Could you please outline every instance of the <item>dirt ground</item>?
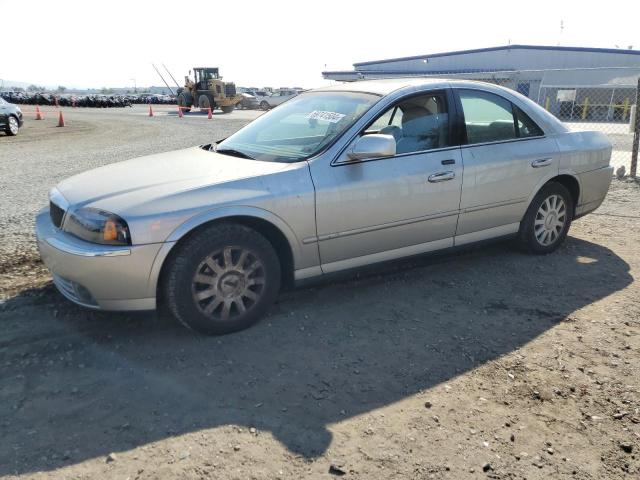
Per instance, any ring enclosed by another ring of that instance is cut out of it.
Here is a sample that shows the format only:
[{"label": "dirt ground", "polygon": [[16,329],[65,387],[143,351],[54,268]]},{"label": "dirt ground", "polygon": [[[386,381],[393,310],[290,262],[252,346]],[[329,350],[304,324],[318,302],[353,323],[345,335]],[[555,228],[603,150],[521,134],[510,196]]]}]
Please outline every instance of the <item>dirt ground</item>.
[{"label": "dirt ground", "polygon": [[566,243],[555,253],[544,257],[524,255],[507,243],[490,244],[453,254],[422,257],[284,293],[266,319],[247,331],[214,339],[195,335],[153,314],[120,314],[91,312],[72,305],[55,292],[31,249],[14,259],[5,257],[0,276],[3,299],[0,303],[0,478],[144,479],[317,479],[338,477],[358,479],[609,479],[640,478],[640,287],[634,279],[640,272],[640,183],[615,180],[605,203],[597,212],[575,222]]}]

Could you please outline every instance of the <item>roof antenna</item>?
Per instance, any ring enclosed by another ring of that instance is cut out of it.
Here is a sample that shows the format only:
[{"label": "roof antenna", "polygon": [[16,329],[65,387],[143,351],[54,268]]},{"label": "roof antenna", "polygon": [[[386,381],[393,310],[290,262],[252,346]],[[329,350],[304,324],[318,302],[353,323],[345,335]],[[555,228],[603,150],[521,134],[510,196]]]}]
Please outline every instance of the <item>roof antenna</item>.
[{"label": "roof antenna", "polygon": [[564,22],[562,19],[560,22],[560,34],[558,42],[558,46],[560,46],[562,37],[562,35],[564,28]]}]

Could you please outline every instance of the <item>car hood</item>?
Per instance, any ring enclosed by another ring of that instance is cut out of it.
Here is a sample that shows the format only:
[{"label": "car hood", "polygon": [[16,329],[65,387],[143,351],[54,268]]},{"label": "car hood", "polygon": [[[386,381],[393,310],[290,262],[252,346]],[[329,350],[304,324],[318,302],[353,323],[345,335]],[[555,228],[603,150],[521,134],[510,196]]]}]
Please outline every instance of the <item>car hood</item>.
[{"label": "car hood", "polygon": [[128,211],[142,205],[152,205],[155,200],[173,197],[183,193],[240,180],[272,174],[289,168],[292,164],[244,159],[215,153],[200,147],[191,148],[138,158],[105,166],[82,173],[65,180],[56,187],[73,208],[87,206],[105,209],[118,214]]}]

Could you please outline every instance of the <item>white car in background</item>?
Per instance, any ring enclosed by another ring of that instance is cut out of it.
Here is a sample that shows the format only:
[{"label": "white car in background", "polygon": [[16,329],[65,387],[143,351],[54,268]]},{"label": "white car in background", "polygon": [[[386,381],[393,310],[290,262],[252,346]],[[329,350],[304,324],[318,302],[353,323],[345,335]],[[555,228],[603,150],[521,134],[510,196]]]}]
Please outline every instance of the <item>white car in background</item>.
[{"label": "white car in background", "polygon": [[299,90],[291,89],[281,89],[269,96],[262,98],[260,102],[260,108],[263,110],[268,110],[275,107],[296,96],[301,92]]}]

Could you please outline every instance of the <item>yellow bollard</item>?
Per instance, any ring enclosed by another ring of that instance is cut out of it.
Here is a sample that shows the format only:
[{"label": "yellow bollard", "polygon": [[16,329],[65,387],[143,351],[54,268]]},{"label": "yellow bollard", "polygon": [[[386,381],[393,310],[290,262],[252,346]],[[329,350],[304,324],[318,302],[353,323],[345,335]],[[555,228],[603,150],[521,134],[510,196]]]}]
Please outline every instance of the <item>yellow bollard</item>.
[{"label": "yellow bollard", "polygon": [[589,99],[590,98],[586,97],[583,106],[582,113],[581,117],[584,121],[587,117],[589,103]]},{"label": "yellow bollard", "polygon": [[550,109],[550,97],[547,96],[545,102],[545,108],[548,112]]},{"label": "yellow bollard", "polygon": [[622,120],[625,121],[626,121],[630,106],[629,98],[627,97],[624,102],[623,109],[623,113]]}]

